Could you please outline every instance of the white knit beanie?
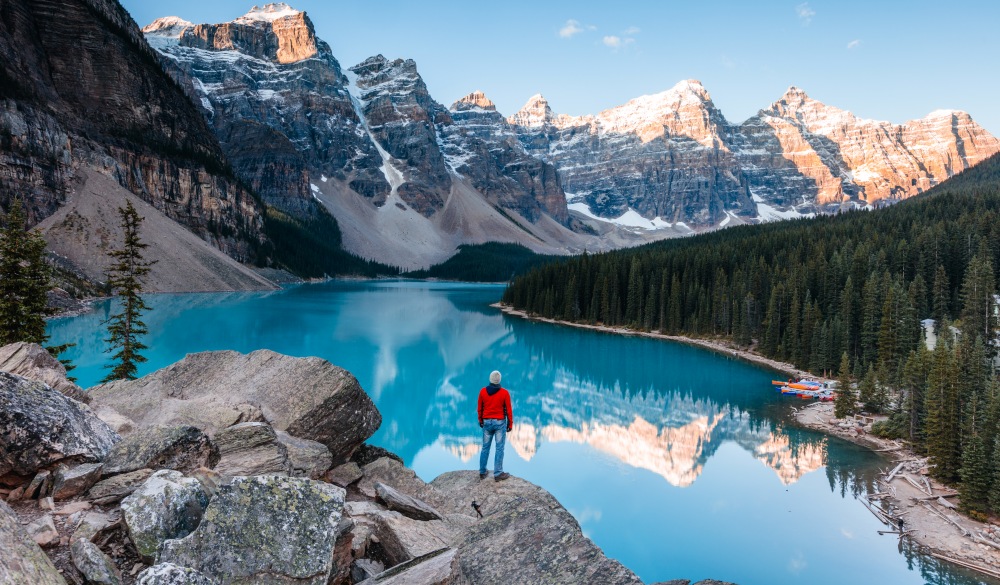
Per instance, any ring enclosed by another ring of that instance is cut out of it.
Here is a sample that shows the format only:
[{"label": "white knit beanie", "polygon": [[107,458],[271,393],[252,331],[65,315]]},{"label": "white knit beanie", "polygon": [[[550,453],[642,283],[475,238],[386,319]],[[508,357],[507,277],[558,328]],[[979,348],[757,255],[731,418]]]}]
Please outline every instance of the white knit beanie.
[{"label": "white knit beanie", "polygon": [[501,381],[501,375],[499,371],[494,370],[490,375],[489,378],[490,383],[495,385],[499,385]]}]

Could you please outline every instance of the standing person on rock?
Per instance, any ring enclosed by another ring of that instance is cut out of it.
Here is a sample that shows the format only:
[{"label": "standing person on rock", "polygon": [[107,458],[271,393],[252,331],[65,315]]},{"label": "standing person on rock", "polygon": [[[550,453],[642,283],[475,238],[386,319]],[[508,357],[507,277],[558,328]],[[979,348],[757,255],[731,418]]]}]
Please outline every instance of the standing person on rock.
[{"label": "standing person on rock", "polygon": [[508,391],[500,386],[501,376],[500,371],[493,371],[489,377],[490,384],[480,390],[477,407],[479,424],[483,431],[482,451],[480,457],[480,478],[484,479],[488,476],[486,467],[492,441],[496,437],[496,449],[494,461],[494,481],[503,481],[511,476],[503,470],[503,462],[506,433],[512,431],[513,415],[510,396]]}]

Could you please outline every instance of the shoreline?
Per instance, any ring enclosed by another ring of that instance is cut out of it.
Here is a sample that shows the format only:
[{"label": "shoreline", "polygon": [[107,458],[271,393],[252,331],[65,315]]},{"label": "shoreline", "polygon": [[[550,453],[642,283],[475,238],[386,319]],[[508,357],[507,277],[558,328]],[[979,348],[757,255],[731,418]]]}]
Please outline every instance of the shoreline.
[{"label": "shoreline", "polygon": [[771,359],[749,351],[738,348],[722,340],[716,341],[704,339],[635,330],[624,327],[613,327],[571,322],[537,316],[528,313],[497,302],[489,306],[499,309],[503,313],[533,321],[578,328],[621,335],[637,336],[670,341],[692,345],[731,357],[766,367],[782,374],[799,378],[811,378],[821,380],[827,379],[801,370],[790,364]]},{"label": "shoreline", "polygon": [[[988,535],[991,525],[973,520],[949,506],[939,503],[955,496],[955,491],[925,476],[927,458],[920,458],[901,443],[860,432],[848,424],[843,428],[839,419],[833,419],[833,403],[813,402],[803,408],[793,408],[793,420],[801,426],[846,440],[884,456],[892,464],[879,480],[882,492],[861,498],[868,509],[893,532],[898,528],[890,523],[900,518],[904,520],[904,533],[899,537],[906,536],[924,554],[1000,581],[1000,545],[996,536],[991,539]],[[688,344],[769,368],[777,372],[797,377],[818,377],[787,364],[717,341],[633,330],[628,328],[568,322],[529,314],[498,302],[490,305],[506,314],[528,320],[622,335],[639,336]],[[889,506],[881,506],[870,500],[880,500]]]}]

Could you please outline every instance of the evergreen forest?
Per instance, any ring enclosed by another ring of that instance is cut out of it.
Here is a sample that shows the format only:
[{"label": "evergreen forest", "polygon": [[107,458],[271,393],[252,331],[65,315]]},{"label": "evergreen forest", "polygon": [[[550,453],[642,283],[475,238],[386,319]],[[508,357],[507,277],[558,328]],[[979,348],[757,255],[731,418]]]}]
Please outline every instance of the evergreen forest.
[{"label": "evergreen forest", "polygon": [[1000,386],[997,376],[997,268],[1000,264],[1000,158],[999,154],[919,196],[877,211],[854,210],[831,216],[752,226],[739,226],[691,238],[663,241],[635,248],[578,257],[542,265],[513,280],[503,296],[504,304],[549,318],[694,337],[722,339],[819,375],[838,376],[843,391],[838,415],[863,410],[891,415],[876,428],[881,434],[909,441],[915,451],[929,455],[935,477],[961,487],[963,507],[972,514],[1000,513]]}]

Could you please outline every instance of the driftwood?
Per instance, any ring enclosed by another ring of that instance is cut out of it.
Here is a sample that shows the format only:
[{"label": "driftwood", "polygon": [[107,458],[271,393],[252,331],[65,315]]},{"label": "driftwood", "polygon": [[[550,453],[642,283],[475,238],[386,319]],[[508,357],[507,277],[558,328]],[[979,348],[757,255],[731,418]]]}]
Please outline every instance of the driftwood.
[{"label": "driftwood", "polygon": [[902,468],[905,462],[905,461],[899,463],[885,479],[886,483],[889,483]]},{"label": "driftwood", "polygon": [[1000,545],[990,539],[983,536],[982,533],[977,533],[972,535],[972,540],[978,543],[987,545],[1000,550]]},{"label": "driftwood", "polygon": [[938,497],[936,501],[937,501],[937,503],[944,507],[948,509],[955,509],[958,507],[950,502],[949,502],[942,497]]},{"label": "driftwood", "polygon": [[932,551],[928,551],[930,555],[938,559],[958,565],[967,568],[998,578],[1000,578],[1000,571],[992,568],[986,567],[976,564],[946,556]]},{"label": "driftwood", "polygon": [[967,529],[951,518],[935,509],[926,502],[923,502],[922,505],[927,509],[939,517],[943,519],[953,525],[957,528],[962,532],[963,536],[971,536],[970,532]]},{"label": "driftwood", "polygon": [[874,506],[866,497],[862,497],[861,500],[862,502],[876,517],[878,519],[885,524],[890,525],[894,524],[894,522],[886,516],[886,514],[880,509]]},{"label": "driftwood", "polygon": [[927,493],[928,496],[931,496],[932,494],[924,489],[924,487],[916,482],[909,474],[905,474],[901,476],[914,487],[924,493]]},{"label": "driftwood", "polygon": [[944,493],[942,494],[937,494],[929,496],[917,497],[912,498],[913,500],[918,501],[924,501],[937,500],[941,498],[948,498],[957,497],[959,493]]}]

